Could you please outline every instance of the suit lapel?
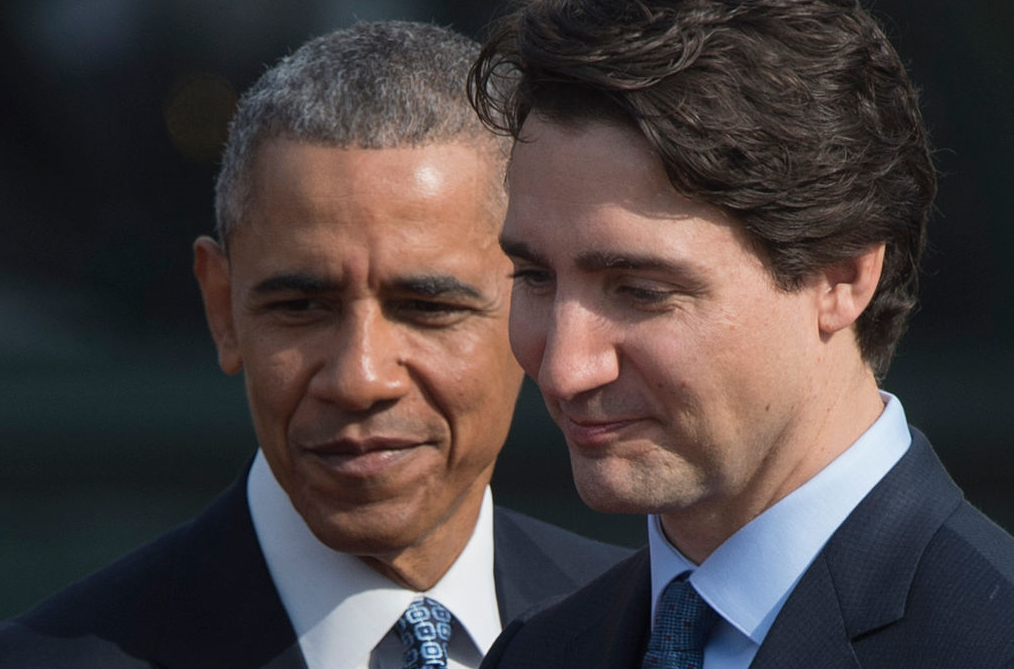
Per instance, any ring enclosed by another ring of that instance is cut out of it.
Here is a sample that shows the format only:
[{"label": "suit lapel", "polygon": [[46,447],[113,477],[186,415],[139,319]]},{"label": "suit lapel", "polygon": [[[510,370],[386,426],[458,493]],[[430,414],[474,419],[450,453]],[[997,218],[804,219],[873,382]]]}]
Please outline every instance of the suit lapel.
[{"label": "suit lapel", "polygon": [[165,614],[165,635],[159,649],[158,660],[168,668],[193,669],[229,666],[238,668],[269,667],[276,669],[306,669],[293,629],[275,589],[260,549],[248,510],[245,473],[189,526],[174,560],[173,582],[178,584],[178,590]]},{"label": "suit lapel", "polygon": [[924,548],[946,519],[962,501],[961,493],[945,471],[923,435],[913,429],[913,441],[909,450],[847,518],[802,577],[773,624],[751,667],[758,669],[781,667],[859,667],[852,642],[863,635],[890,625],[902,618],[913,579]]},{"label": "suit lapel", "polygon": [[631,559],[616,587],[596,590],[603,595],[599,600],[588,604],[586,609],[602,611],[603,615],[593,624],[574,637],[567,649],[565,667],[569,669],[614,669],[620,667],[639,667],[645,650],[650,623],[650,606],[651,600],[649,551],[646,547]]},{"label": "suit lapel", "polygon": [[833,669],[859,668],[846,630],[833,580],[823,556],[818,556],[799,582],[785,604],[751,664],[751,669],[783,669],[791,667]]},{"label": "suit lapel", "polygon": [[[177,588],[164,613],[164,633],[157,655],[157,662],[170,669],[196,669],[228,666],[238,668],[306,669],[293,629],[276,591],[253,528],[246,496],[247,467],[239,478],[184,530],[173,559],[171,582]],[[507,512],[497,509],[494,516],[494,570],[499,610],[504,624],[545,599],[570,592],[582,584],[573,578],[574,564],[561,564],[561,558],[581,564],[583,556],[570,554],[554,556],[552,542],[559,542],[556,529],[526,530]],[[625,552],[615,549],[617,559]]]},{"label": "suit lapel", "polygon": [[628,552],[614,547],[608,547],[565,533],[559,529],[495,506],[494,517],[494,574],[497,600],[501,621],[504,626],[530,608],[549,599],[571,593],[611,564],[605,556],[607,552],[616,562]]},{"label": "suit lapel", "polygon": [[562,578],[569,583],[569,578],[550,557],[538,547],[514,520],[500,508],[494,508],[494,575],[497,600],[502,625],[506,627],[508,623],[531,607],[555,594],[554,581]]}]

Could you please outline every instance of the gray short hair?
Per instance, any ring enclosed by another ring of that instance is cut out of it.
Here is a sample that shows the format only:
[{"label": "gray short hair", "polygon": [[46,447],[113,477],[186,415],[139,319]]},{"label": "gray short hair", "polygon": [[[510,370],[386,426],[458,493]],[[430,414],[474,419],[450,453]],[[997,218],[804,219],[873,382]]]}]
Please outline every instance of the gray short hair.
[{"label": "gray short hair", "polygon": [[313,39],[270,69],[241,97],[230,127],[216,186],[216,233],[223,246],[251,199],[251,168],[259,146],[267,140],[282,138],[319,143],[340,148],[392,148],[455,141],[483,144],[501,153],[505,165],[508,140],[496,137],[482,125],[469,103],[466,93],[467,74],[480,48],[476,42],[449,29],[425,23],[395,21],[370,23],[365,22]]}]

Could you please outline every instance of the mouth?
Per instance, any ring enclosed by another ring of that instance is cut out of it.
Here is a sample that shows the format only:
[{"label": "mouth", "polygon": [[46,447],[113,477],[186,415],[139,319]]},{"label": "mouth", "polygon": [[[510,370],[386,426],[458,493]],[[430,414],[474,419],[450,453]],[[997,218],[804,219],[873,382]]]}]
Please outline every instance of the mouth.
[{"label": "mouth", "polygon": [[634,424],[640,422],[640,418],[618,418],[600,419],[578,418],[567,416],[562,416],[561,427],[568,442],[578,447],[588,449],[605,447],[620,438],[622,432]]},{"label": "mouth", "polygon": [[324,465],[335,474],[355,478],[367,478],[379,475],[411,457],[422,447],[433,444],[416,440],[397,437],[371,437],[364,439],[340,439],[311,445],[304,448],[304,452]]}]

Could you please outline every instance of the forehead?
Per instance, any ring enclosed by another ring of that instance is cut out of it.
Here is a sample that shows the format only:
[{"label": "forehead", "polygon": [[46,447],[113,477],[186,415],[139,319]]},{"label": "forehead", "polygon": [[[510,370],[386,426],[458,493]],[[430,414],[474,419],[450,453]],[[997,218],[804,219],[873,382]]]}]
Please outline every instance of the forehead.
[{"label": "forehead", "polygon": [[518,227],[553,228],[584,227],[601,220],[632,219],[661,223],[663,227],[652,226],[652,237],[672,228],[671,223],[692,219],[706,219],[725,224],[733,222],[721,208],[687,198],[677,191],[669,180],[661,160],[638,131],[625,125],[594,121],[577,124],[561,124],[533,115],[525,122],[520,140],[514,150],[508,173],[509,205],[504,232],[509,235]]},{"label": "forehead", "polygon": [[230,238],[230,255],[255,253],[268,258],[295,252],[333,262],[346,251],[366,246],[425,257],[430,247],[442,247],[452,255],[467,248],[475,252],[495,243],[495,233],[502,216],[500,200],[490,195],[503,187],[497,163],[485,146],[461,143],[436,144],[417,147],[375,149],[341,148],[290,140],[271,140],[260,147],[252,168],[252,194],[244,219]]},{"label": "forehead", "polygon": [[665,217],[685,210],[689,201],[675,190],[668,178],[661,160],[638,131],[624,125],[596,121],[562,124],[546,120],[535,114],[526,121],[513,152],[508,177],[511,210],[515,212],[535,202],[542,208],[551,205],[562,212],[621,206],[647,216]]},{"label": "forehead", "polygon": [[564,126],[535,116],[526,121],[509,169],[508,185],[510,201],[501,237],[502,246],[512,256],[525,258],[561,269],[571,265],[582,271],[621,269],[625,267],[667,269],[676,268],[713,276],[734,274],[733,266],[749,265],[753,269],[764,264],[741,224],[722,208],[685,197],[670,182],[660,158],[636,129],[603,121]]}]

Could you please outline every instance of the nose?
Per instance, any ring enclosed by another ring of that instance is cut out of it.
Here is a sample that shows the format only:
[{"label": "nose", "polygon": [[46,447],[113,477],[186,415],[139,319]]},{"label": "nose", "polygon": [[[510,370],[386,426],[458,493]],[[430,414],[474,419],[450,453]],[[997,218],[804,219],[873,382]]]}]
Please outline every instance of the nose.
[{"label": "nose", "polygon": [[316,371],[310,383],[310,391],[313,396],[335,404],[345,411],[366,411],[380,403],[395,400],[405,395],[411,386],[411,378],[404,359],[405,353],[397,325],[386,318],[379,305],[365,304],[350,304],[337,327],[338,335],[326,344],[329,348],[324,364]]},{"label": "nose", "polygon": [[578,300],[557,298],[549,317],[541,360],[535,381],[542,392],[558,400],[567,400],[615,381],[619,373],[619,362],[616,344],[612,336],[612,328],[605,318]]}]

